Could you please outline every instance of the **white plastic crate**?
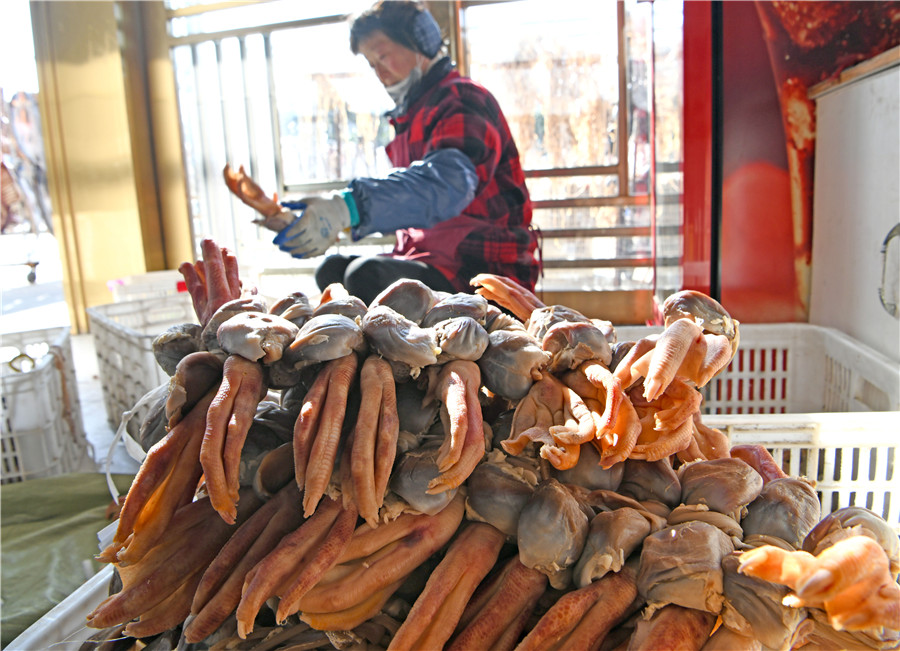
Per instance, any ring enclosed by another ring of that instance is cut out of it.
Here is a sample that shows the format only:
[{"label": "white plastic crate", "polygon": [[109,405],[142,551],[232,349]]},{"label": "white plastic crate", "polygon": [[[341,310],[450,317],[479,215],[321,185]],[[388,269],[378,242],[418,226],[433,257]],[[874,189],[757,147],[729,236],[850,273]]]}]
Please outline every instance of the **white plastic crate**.
[{"label": "white plastic crate", "polygon": [[703,418],[705,424],[720,429],[728,436],[732,445],[756,444],[765,446],[786,473],[792,476],[805,477],[813,483],[821,502],[823,515],[846,506],[860,506],[870,509],[885,519],[900,535],[900,475],[897,438],[900,427],[900,412],[839,412],[810,414],[711,415]]},{"label": "white plastic crate", "polygon": [[[843,506],[864,506],[883,516],[900,534],[900,471],[898,467],[897,437],[900,430],[900,365],[836,329],[800,323],[740,325],[740,346],[731,364],[703,388],[703,423],[726,432],[732,444],[758,444],[766,447],[789,475],[806,477],[814,483],[826,514]],[[663,331],[661,327],[619,327],[617,331],[619,341],[631,341]]]},{"label": "white plastic crate", "polygon": [[267,267],[255,272],[254,283],[260,295],[268,299],[271,304],[293,292],[299,291],[303,292],[312,299],[321,293],[316,284],[314,277],[316,263],[303,260],[292,260],[292,265],[287,267]]},{"label": "white plastic crate", "polygon": [[[741,324],[739,349],[730,365],[703,388],[704,399],[703,412],[709,414],[758,414],[881,411],[900,411],[900,365],[836,329],[800,323],[780,324]],[[617,331],[619,341],[635,340],[648,334],[661,332],[661,328],[621,327]]]},{"label": "white plastic crate", "polygon": [[712,413],[796,413],[819,412],[895,411],[900,409],[900,365],[859,342],[835,329],[805,324],[768,324],[741,327],[741,342],[735,358],[726,370],[709,384],[706,397],[708,410]]},{"label": "white plastic crate", "polygon": [[[118,427],[123,412],[131,410],[143,395],[169,380],[168,376],[159,366],[153,354],[152,343],[155,338],[171,326],[182,323],[197,323],[190,296],[186,293],[175,293],[167,296],[115,303],[88,308],[87,312],[98,361],[98,367],[108,420],[113,429]],[[141,420],[136,418],[129,422],[129,433],[135,436]]]},{"label": "white plastic crate", "polygon": [[4,483],[51,476],[76,471],[89,464],[93,468],[93,451],[85,436],[80,406],[69,331],[68,327],[55,328],[3,334],[0,338],[2,357],[2,422],[0,426],[0,449],[2,453],[0,480]]},{"label": "white plastic crate", "polygon": [[187,291],[185,282],[180,272],[176,270],[164,270],[129,276],[108,281],[107,286],[111,293],[114,302],[122,302],[154,298],[160,298]]}]

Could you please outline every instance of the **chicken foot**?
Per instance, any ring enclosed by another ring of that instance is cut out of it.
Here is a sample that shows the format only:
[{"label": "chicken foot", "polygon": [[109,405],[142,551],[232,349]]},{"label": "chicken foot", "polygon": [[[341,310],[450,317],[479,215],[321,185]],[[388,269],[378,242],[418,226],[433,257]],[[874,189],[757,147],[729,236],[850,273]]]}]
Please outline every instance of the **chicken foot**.
[{"label": "chicken foot", "polygon": [[222,171],[225,183],[234,196],[241,200],[244,204],[260,213],[261,217],[254,220],[255,223],[275,232],[281,231],[292,223],[295,216],[291,213],[283,210],[278,202],[278,195],[276,191],[270,198],[254,180],[246,174],[243,164],[236,171],[227,163]]},{"label": "chicken foot", "polygon": [[433,494],[456,488],[466,480],[481,460],[485,452],[485,438],[481,407],[478,395],[481,382],[480,368],[472,361],[455,360],[433,370],[429,377],[429,386],[425,404],[439,396],[441,403],[440,415],[444,426],[444,439],[437,456],[438,469],[442,473],[430,481],[426,493]]},{"label": "chicken foot", "polygon": [[604,410],[597,421],[597,438],[601,438],[613,429],[618,416],[618,412],[625,398],[622,384],[605,365],[595,360],[590,360],[581,364],[577,370],[599,394],[599,398],[604,406]]},{"label": "chicken foot", "polygon": [[458,528],[464,513],[464,496],[458,495],[436,515],[414,515],[409,518],[401,517],[372,529],[367,523],[359,527],[336,565],[310,590],[299,599],[300,618],[314,626],[337,626],[341,628],[352,628],[360,623],[356,618],[371,611],[371,607],[377,603],[383,604],[410,573],[448,542]]},{"label": "chicken foot", "polygon": [[[350,463],[353,491],[360,515],[373,527],[377,525],[379,510],[382,504],[396,455],[399,432],[399,416],[397,410],[396,388],[390,364],[382,358],[372,355],[365,360],[360,374],[361,404],[354,431]],[[345,498],[345,507],[349,506]]]},{"label": "chicken foot", "polygon": [[796,593],[785,597],[784,604],[795,607],[814,607],[824,609],[834,630],[854,631],[882,627],[896,630],[900,629],[900,586],[890,572],[888,557],[879,543],[865,535],[856,535],[839,541],[816,556],[804,551],[789,552],[774,546],[768,545],[745,552],[740,557],[738,572],[790,587]]},{"label": "chicken foot", "polygon": [[607,367],[595,360],[585,362],[576,370],[565,374],[562,379],[566,384],[583,398],[590,411],[595,423],[596,433],[593,443],[600,453],[600,464],[605,470],[628,458],[641,432],[641,425],[636,411],[624,392],[620,380],[613,375]]},{"label": "chicken foot", "polygon": [[693,440],[694,426],[693,414],[698,411],[702,400],[700,393],[680,378],[674,378],[669,384],[659,398],[649,402],[642,394],[640,385],[630,390],[629,397],[641,421],[641,432],[629,456],[630,458],[657,461],[684,450],[690,446]]},{"label": "chicken foot", "polygon": [[582,588],[567,592],[543,615],[535,626],[516,647],[516,651],[534,651],[547,648],[568,649],[585,649],[596,648],[613,626],[632,610],[638,595],[636,580],[636,569],[633,564],[628,564],[618,572],[610,573]]},{"label": "chicken foot", "polygon": [[395,634],[389,646],[388,650],[441,648],[452,635],[466,605],[479,583],[496,563],[505,535],[490,524],[470,523],[451,544],[440,564],[435,568],[404,622]]},{"label": "chicken foot", "polygon": [[319,372],[315,381],[305,396],[293,432],[295,479],[303,494],[304,516],[310,518],[324,494],[332,474],[339,445],[349,392],[356,375],[358,364],[357,356],[353,353],[326,363]]},{"label": "chicken foot", "polygon": [[142,558],[163,536],[173,515],[178,508],[191,502],[202,472],[199,457],[208,408],[215,394],[213,389],[193,407],[189,413],[156,444],[151,448],[133,481],[121,510],[116,532],[111,543],[97,558],[102,562],[134,563]]},{"label": "chicken foot", "polygon": [[237,529],[205,571],[194,592],[190,609],[194,617],[185,628],[184,634],[187,641],[193,643],[201,641],[214,632],[235,610],[240,602],[242,588],[246,576],[253,567],[272,551],[282,538],[298,528],[303,522],[298,491],[294,482],[289,482]]},{"label": "chicken foot", "polygon": [[[193,504],[186,507],[191,513],[190,525],[182,534],[165,540],[150,550],[139,562],[125,568],[120,568],[123,585],[122,590],[103,601],[88,616],[88,626],[102,628],[129,621],[149,611],[172,595],[199,571],[204,571],[232,533],[232,528],[221,520],[212,508],[207,498],[199,500],[199,508],[191,508]],[[260,503],[249,490],[238,511],[238,520],[243,521],[259,507]],[[189,606],[182,619],[189,613]]]},{"label": "chicken foot", "polygon": [[208,410],[205,431],[199,455],[211,503],[226,523],[234,524],[239,486],[240,458],[242,449],[259,403],[266,396],[267,388],[261,363],[245,359],[239,355],[229,355],[224,364],[222,382]]},{"label": "chicken foot", "polygon": [[699,651],[708,640],[716,622],[716,614],[673,604],[669,604],[654,612],[651,618],[638,623],[627,647],[628,651]]},{"label": "chicken foot", "polygon": [[707,460],[730,457],[730,441],[727,435],[718,429],[707,426],[702,421],[699,409],[693,413],[692,439],[687,449],[678,453],[678,458],[685,463],[696,460]]},{"label": "chicken foot", "polygon": [[508,310],[524,323],[528,321],[533,311],[547,306],[532,293],[514,281],[506,277],[482,272],[471,279],[470,285],[476,288],[474,292]]},{"label": "chicken foot", "polygon": [[540,455],[549,461],[556,469],[565,470],[575,466],[579,457],[579,446],[594,439],[596,435],[596,427],[592,413],[580,396],[551,374],[545,374],[543,378],[534,383],[526,396],[516,407],[509,437],[500,443],[506,452],[513,455],[520,455],[530,441],[541,442]]},{"label": "chicken foot", "polygon": [[459,631],[447,647],[447,651],[469,651],[511,649],[515,646],[528,618],[547,586],[547,576],[540,571],[526,567],[516,555],[507,561],[503,568],[476,592],[463,614]]},{"label": "chicken foot", "polygon": [[405,581],[405,578],[385,587],[376,589],[367,597],[361,601],[345,609],[337,611],[324,613],[300,612],[300,620],[314,629],[324,631],[344,631],[354,629],[376,616],[392,596]]},{"label": "chicken foot", "polygon": [[657,337],[643,340],[633,347],[616,368],[615,376],[620,379],[625,387],[631,387],[643,376],[643,394],[646,400],[651,401],[659,397],[676,376],[683,376],[701,388],[730,362],[737,348],[739,339],[738,321],[733,319],[718,302],[699,292],[683,291],[672,295],[664,302],[665,330]]},{"label": "chicken foot", "polygon": [[198,569],[191,575],[171,594],[158,604],[140,615],[138,619],[127,624],[123,632],[125,635],[137,638],[143,638],[155,636],[171,629],[182,623],[190,613],[191,599],[203,573],[202,569]]},{"label": "chicken foot", "polygon": [[224,304],[241,296],[241,285],[237,260],[234,254],[226,248],[220,248],[212,239],[203,239],[201,243],[202,259],[194,263],[185,262],[180,265],[179,270],[185,280],[188,291],[191,296],[194,309],[201,325],[205,327],[214,313]]},{"label": "chicken foot", "polygon": [[297,610],[297,602],[335,563],[349,541],[356,523],[357,513],[356,508],[344,509],[338,501],[326,497],[312,516],[295,530],[282,538],[275,548],[253,567],[246,575],[240,601],[236,610],[239,637],[244,638],[252,631],[256,616],[265,601],[273,596],[280,596],[281,600],[275,617],[280,622]]}]

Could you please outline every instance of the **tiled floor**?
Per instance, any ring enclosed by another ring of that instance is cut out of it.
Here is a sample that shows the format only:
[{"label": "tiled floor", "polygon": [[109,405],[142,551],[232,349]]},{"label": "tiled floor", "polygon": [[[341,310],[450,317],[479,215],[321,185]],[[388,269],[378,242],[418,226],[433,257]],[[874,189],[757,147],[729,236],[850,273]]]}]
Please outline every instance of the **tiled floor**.
[{"label": "tiled floor", "polygon": [[92,335],[76,335],[71,338],[78,387],[80,404],[85,433],[94,450],[95,463],[99,471],[105,472],[108,460],[111,473],[135,473],[140,465],[131,458],[120,441],[113,446],[115,431],[108,420],[103,397],[101,380],[99,374]]}]

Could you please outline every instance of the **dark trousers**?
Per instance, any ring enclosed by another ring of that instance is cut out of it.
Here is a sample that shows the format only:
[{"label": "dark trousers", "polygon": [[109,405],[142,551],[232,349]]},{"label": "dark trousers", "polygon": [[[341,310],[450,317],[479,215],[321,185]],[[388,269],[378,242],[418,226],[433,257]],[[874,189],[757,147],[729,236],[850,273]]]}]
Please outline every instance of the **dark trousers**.
[{"label": "dark trousers", "polygon": [[369,257],[336,255],[330,255],[322,262],[315,272],[315,279],[320,291],[332,283],[341,283],[350,294],[359,298],[369,305],[378,294],[394,282],[401,279],[414,279],[420,281],[433,290],[456,293],[455,289],[446,277],[434,267],[421,262],[397,259],[387,256],[373,256]]}]

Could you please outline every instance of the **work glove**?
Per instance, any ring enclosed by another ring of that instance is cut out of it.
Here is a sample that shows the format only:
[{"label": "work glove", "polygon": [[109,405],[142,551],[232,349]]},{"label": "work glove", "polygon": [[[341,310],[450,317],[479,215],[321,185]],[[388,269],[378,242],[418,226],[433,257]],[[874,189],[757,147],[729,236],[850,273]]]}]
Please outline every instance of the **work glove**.
[{"label": "work glove", "polygon": [[281,230],[273,241],[281,250],[296,258],[307,258],[322,255],[337,241],[340,232],[351,227],[353,221],[359,222],[352,219],[352,213],[356,213],[352,195],[348,189],[323,195],[307,197],[295,202],[285,202],[281,204],[287,208],[303,210],[291,223]]}]

